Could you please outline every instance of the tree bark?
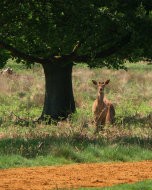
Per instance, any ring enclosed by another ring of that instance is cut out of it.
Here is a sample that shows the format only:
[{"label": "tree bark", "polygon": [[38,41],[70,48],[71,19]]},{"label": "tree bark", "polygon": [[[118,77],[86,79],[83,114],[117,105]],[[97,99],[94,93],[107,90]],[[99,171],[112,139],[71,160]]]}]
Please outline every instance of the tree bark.
[{"label": "tree bark", "polygon": [[43,64],[43,66],[45,77],[45,97],[43,111],[40,120],[45,120],[49,123],[52,119],[55,120],[60,120],[65,119],[71,114],[75,111],[75,105],[73,93],[72,84],[72,71],[73,63],[72,63],[65,66],[54,65],[50,64]]}]

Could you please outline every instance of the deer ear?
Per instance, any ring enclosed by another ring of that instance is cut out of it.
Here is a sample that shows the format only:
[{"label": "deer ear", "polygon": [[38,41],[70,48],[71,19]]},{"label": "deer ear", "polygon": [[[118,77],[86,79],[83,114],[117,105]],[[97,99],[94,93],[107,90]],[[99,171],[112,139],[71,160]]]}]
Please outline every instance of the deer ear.
[{"label": "deer ear", "polygon": [[92,80],[93,84],[96,85],[97,85],[97,82],[94,80]]},{"label": "deer ear", "polygon": [[110,79],[108,79],[107,81],[106,79],[105,85],[107,85],[110,81]]}]

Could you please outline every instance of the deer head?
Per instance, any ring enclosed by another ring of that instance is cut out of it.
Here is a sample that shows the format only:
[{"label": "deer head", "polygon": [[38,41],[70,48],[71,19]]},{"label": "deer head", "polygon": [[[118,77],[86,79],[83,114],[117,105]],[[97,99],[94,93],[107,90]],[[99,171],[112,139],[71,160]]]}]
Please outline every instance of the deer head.
[{"label": "deer head", "polygon": [[93,84],[97,87],[98,91],[98,95],[101,95],[99,96],[104,95],[104,89],[106,85],[111,81],[109,79],[104,82],[98,82],[94,80],[92,80]]}]

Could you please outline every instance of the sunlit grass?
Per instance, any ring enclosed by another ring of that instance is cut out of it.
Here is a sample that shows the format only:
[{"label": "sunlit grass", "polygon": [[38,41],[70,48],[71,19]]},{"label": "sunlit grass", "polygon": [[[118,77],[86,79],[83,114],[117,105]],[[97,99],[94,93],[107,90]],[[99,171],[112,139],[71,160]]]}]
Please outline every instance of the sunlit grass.
[{"label": "sunlit grass", "polygon": [[148,180],[147,181],[139,182],[132,184],[126,184],[116,185],[112,187],[100,188],[79,188],[79,190],[152,190],[152,181]]}]

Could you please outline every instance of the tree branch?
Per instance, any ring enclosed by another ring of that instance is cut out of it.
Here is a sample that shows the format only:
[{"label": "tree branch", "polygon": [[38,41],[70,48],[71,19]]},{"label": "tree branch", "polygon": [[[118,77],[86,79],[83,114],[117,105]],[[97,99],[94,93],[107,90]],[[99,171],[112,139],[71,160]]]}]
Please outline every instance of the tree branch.
[{"label": "tree branch", "polygon": [[[70,54],[55,56],[51,56],[48,58],[37,57],[30,55],[27,54],[18,50],[10,45],[9,45],[2,41],[0,41],[0,48],[3,48],[11,52],[12,56],[18,57],[24,60],[31,62],[35,62],[43,64],[53,63],[57,63],[70,62],[68,61],[74,62],[89,62],[92,58],[90,54],[82,55],[77,55],[77,50],[80,46],[80,42],[78,41],[77,43]],[[131,37],[131,33],[128,33],[126,36],[122,37],[122,39],[109,48],[100,52],[96,53],[93,58],[96,59],[101,58],[105,58],[112,55],[112,54],[116,53],[129,42]]]},{"label": "tree branch", "polygon": [[77,51],[80,46],[80,41],[77,41],[77,42],[73,49],[72,53],[75,54],[76,54]]},{"label": "tree branch", "polygon": [[12,56],[21,58],[21,59],[31,62],[35,62],[44,64],[47,63],[51,62],[51,59],[53,58],[47,59],[39,57],[35,57],[31,55],[25,54],[27,53],[22,52],[10,45],[9,45],[2,41],[0,41],[0,48],[6,49],[7,50],[11,52]]}]

